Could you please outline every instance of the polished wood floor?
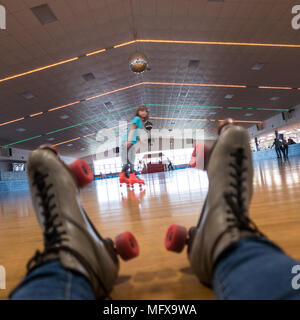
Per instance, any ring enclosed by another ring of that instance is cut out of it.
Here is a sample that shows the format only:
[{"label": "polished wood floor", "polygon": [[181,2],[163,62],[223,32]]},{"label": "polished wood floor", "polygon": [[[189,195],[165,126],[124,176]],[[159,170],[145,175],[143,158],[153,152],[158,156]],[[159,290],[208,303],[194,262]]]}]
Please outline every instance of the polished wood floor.
[{"label": "polished wood floor", "polygon": [[[112,294],[113,299],[214,299],[213,292],[200,284],[191,272],[185,252],[181,254],[168,253],[164,248],[164,238],[167,227],[174,222],[189,227],[196,223],[208,188],[208,181],[205,173],[194,169],[186,169],[173,172],[154,174],[145,176],[147,183],[145,191],[141,192],[137,188],[135,192],[127,192],[126,188],[120,189],[117,179],[96,181],[82,191],[81,196],[83,205],[98,229],[103,235],[112,237],[126,230],[132,231],[139,241],[141,254],[137,259],[127,262],[121,262],[120,276]],[[255,191],[250,212],[253,219],[265,234],[274,240],[295,258],[300,259],[300,158],[291,158],[289,162],[282,163],[275,160],[266,160],[255,163],[255,177],[254,181]],[[25,272],[25,264],[37,248],[42,248],[42,236],[34,214],[28,192],[16,192],[0,195],[0,264],[6,268],[7,276],[7,290],[0,290],[0,299],[6,299],[11,289],[22,279]]]}]

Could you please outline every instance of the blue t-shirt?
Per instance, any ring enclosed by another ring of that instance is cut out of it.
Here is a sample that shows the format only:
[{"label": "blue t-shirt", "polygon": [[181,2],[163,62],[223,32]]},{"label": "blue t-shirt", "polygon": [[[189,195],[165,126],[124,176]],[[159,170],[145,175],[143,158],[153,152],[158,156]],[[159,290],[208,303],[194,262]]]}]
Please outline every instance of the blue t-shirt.
[{"label": "blue t-shirt", "polygon": [[[136,124],[136,128],[133,133],[131,142],[132,144],[136,144],[137,143],[140,129],[144,128],[143,127],[143,123],[140,117],[138,116],[137,116],[132,120],[131,124]],[[128,136],[131,126],[129,126],[129,129],[128,129],[126,134],[123,139],[123,143],[124,142],[128,139]]]}]

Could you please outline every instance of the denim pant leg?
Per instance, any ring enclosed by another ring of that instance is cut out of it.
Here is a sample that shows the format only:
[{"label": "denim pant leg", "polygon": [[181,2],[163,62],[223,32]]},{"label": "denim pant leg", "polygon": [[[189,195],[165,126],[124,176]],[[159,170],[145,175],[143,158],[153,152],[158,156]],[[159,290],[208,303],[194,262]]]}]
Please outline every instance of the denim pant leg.
[{"label": "denim pant leg", "polygon": [[43,265],[31,271],[12,293],[10,299],[15,300],[94,300],[95,298],[92,287],[86,278],[79,274],[63,268],[59,260],[56,260]]},{"label": "denim pant leg", "polygon": [[296,275],[292,273],[293,266],[300,265],[300,262],[292,259],[266,239],[253,237],[251,238],[245,238],[240,241],[235,248],[226,253],[217,263],[214,270],[213,285],[214,291],[217,299],[234,299],[247,300],[262,299],[266,300],[285,299],[300,299],[300,290],[293,289],[292,280]]}]

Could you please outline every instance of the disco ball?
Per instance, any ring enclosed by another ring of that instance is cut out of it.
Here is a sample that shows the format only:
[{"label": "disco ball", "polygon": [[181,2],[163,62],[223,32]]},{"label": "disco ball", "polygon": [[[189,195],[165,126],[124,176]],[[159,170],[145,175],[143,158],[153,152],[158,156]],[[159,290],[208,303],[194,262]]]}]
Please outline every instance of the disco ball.
[{"label": "disco ball", "polygon": [[136,73],[141,73],[148,69],[148,61],[147,57],[143,54],[139,52],[136,52],[130,56],[129,60],[129,64],[130,70]]}]

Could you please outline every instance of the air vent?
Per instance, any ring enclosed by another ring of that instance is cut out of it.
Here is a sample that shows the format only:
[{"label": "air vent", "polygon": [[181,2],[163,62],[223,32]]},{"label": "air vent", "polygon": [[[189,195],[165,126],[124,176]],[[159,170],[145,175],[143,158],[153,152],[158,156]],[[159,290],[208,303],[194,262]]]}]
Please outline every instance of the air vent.
[{"label": "air vent", "polygon": [[195,69],[199,67],[200,61],[201,60],[189,60],[188,67],[192,69]]},{"label": "air vent", "polygon": [[45,4],[43,5],[38,6],[31,8],[31,9],[34,15],[35,15],[42,25],[44,25],[57,21],[57,19],[53,12],[48,5],[49,4]]},{"label": "air vent", "polygon": [[104,103],[104,104],[107,108],[111,108],[112,107],[112,103],[109,101],[107,102]]},{"label": "air vent", "polygon": [[95,78],[95,77],[93,73],[89,73],[82,75],[83,79],[88,82],[96,79]]}]

